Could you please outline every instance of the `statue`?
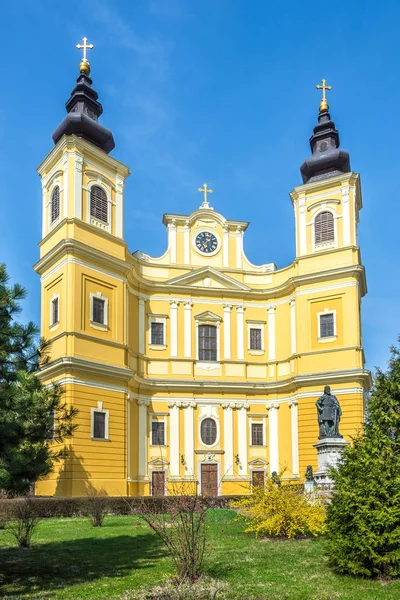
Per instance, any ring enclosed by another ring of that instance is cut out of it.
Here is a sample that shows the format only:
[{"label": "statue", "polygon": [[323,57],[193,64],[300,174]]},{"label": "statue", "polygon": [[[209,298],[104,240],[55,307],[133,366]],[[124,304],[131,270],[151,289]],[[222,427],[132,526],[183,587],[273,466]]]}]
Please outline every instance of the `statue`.
[{"label": "statue", "polygon": [[314,480],[313,469],[311,465],[308,465],[306,469],[305,478],[305,480],[309,482],[313,482]]},{"label": "statue", "polygon": [[339,433],[339,424],[342,411],[336,396],[331,394],[330,386],[326,385],[324,389],[324,394],[317,400],[316,404],[318,415],[318,421],[320,434],[319,439],[323,438],[342,437]]}]

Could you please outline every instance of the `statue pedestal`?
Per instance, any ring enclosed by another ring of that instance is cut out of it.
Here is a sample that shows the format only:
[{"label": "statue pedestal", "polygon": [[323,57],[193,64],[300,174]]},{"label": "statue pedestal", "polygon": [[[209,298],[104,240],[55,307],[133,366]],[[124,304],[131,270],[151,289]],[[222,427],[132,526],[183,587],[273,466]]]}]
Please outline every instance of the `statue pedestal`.
[{"label": "statue pedestal", "polygon": [[330,485],[333,483],[331,478],[329,476],[329,471],[330,467],[336,467],[343,453],[344,448],[350,444],[341,437],[334,437],[330,438],[323,438],[316,444],[313,446],[317,449],[318,457],[318,470],[314,475],[317,485]]}]

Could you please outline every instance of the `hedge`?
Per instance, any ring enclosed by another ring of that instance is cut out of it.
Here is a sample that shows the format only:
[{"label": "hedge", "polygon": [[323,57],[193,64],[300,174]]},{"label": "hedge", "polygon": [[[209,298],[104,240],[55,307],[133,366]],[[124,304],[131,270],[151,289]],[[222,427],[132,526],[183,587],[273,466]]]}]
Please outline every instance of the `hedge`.
[{"label": "hedge", "polygon": [[[54,517],[58,518],[83,516],[87,515],[88,505],[91,501],[91,497],[34,497],[30,496],[29,499],[31,507],[37,517],[44,518],[49,518]],[[168,511],[168,504],[174,501],[175,496],[161,497],[144,496],[128,497],[107,497],[101,497],[107,506],[107,514],[114,515],[125,515],[134,513],[139,514],[144,501],[148,507],[153,508],[154,512]],[[16,498],[12,499],[0,499],[0,521],[10,519],[14,513],[15,504],[24,500],[24,498]],[[232,500],[238,500],[243,496],[206,497],[201,500],[211,508],[227,508]]]}]

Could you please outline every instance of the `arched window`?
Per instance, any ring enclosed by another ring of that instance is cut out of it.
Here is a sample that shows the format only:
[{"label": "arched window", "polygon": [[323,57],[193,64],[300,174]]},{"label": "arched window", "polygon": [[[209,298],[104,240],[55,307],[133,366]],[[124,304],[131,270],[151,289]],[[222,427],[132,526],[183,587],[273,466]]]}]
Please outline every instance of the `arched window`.
[{"label": "arched window", "polygon": [[51,223],[53,223],[59,218],[60,214],[60,191],[59,186],[57,186],[53,189],[51,197]]},{"label": "arched window", "polygon": [[106,192],[102,188],[98,186],[92,186],[90,193],[90,216],[103,222],[108,224],[108,204]]},{"label": "arched window", "polygon": [[206,418],[202,421],[200,430],[202,443],[209,446],[213,445],[216,441],[217,437],[217,426],[215,420],[211,418]]},{"label": "arched window", "polygon": [[326,211],[318,214],[315,219],[315,244],[322,244],[322,243],[334,241],[334,218],[332,212]]},{"label": "arched window", "polygon": [[200,325],[198,335],[199,333],[199,360],[208,361],[217,361],[217,328],[212,325]]}]

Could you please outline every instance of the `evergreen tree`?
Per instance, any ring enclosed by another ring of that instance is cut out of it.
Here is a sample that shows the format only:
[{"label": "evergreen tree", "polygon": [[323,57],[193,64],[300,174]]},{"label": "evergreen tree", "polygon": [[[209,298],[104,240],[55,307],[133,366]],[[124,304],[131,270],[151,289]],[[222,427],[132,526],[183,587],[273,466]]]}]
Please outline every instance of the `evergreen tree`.
[{"label": "evergreen tree", "polygon": [[52,470],[54,462],[65,456],[65,450],[60,446],[65,437],[71,434],[74,428],[73,419],[76,411],[65,403],[59,385],[44,387],[37,375],[38,370],[49,360],[49,344],[42,340],[37,348],[38,328],[31,322],[26,325],[20,324],[14,319],[21,309],[19,302],[26,296],[24,288],[17,284],[12,286],[8,285],[9,279],[4,265],[0,264],[0,490],[9,495],[25,494],[38,478],[48,475]]},{"label": "evergreen tree", "polygon": [[369,577],[395,577],[400,575],[400,352],[398,348],[392,348],[390,361],[386,372],[378,370],[374,381],[374,385],[368,403],[368,416],[361,433],[346,450],[343,461],[333,473],[335,486],[332,502],[328,509],[327,525],[329,562],[338,572]]}]

